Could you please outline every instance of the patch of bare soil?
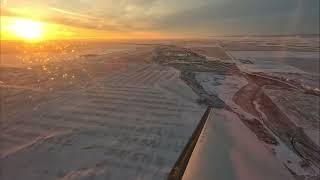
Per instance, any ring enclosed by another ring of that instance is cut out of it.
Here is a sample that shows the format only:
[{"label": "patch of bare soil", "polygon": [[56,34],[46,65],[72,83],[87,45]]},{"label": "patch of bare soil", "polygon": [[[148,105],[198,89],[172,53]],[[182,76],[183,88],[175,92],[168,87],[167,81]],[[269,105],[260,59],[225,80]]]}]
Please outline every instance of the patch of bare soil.
[{"label": "patch of bare soil", "polygon": [[256,85],[256,84],[250,83],[249,84],[240,89],[233,97],[233,101],[243,109],[243,110],[257,118],[252,119],[248,119],[244,116],[238,113],[236,113],[239,117],[249,129],[255,133],[259,140],[260,140],[268,144],[272,144],[275,145],[279,144],[273,135],[266,129],[262,123],[264,119],[261,119],[261,116],[257,110],[254,103],[257,94],[260,90],[259,86]]},{"label": "patch of bare soil", "polygon": [[261,88],[257,85],[253,83],[250,83],[248,84],[242,88],[237,92],[235,94],[233,97],[233,101],[238,105],[245,111],[251,114],[256,117],[260,116],[259,115],[259,112],[255,109],[254,100],[256,96],[256,95],[260,89]]}]

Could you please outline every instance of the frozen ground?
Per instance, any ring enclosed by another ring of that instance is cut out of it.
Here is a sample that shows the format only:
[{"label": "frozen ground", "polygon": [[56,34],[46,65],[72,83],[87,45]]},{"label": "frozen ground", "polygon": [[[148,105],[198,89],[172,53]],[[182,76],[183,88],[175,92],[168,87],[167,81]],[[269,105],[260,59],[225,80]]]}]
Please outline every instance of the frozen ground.
[{"label": "frozen ground", "polygon": [[312,58],[316,59],[319,58],[319,53],[317,52],[304,52],[286,51],[229,51],[234,57],[239,58],[267,58],[265,57],[272,58],[308,58],[306,59]]},{"label": "frozen ground", "polygon": [[200,72],[196,74],[196,79],[208,94],[212,95],[216,95],[232,108],[234,111],[238,111],[245,115],[249,118],[252,118],[252,115],[249,114],[242,110],[241,109],[233,100],[234,95],[242,88],[246,85],[248,84],[248,82],[244,77],[233,75],[224,75],[212,73],[202,72]]},{"label": "frozen ground", "polygon": [[[16,59],[16,63],[2,63],[0,67],[2,72],[0,79],[2,109],[1,116],[0,156],[1,178],[5,180],[18,179],[59,179],[63,180],[82,179],[165,179],[176,161],[203,114],[207,104],[215,107],[214,115],[203,133],[195,150],[197,156],[190,158],[194,168],[189,171],[194,175],[204,169],[211,168],[204,172],[218,178],[225,176],[237,179],[255,179],[262,175],[287,179],[291,177],[284,171],[283,164],[299,180],[317,175],[310,165],[294,152],[288,143],[288,135],[298,126],[315,133],[308,122],[317,123],[319,118],[316,113],[318,106],[311,105],[318,96],[294,91],[281,83],[259,77],[267,76],[293,79],[306,84],[313,88],[317,87],[317,75],[306,70],[316,61],[313,55],[317,49],[313,41],[302,42],[300,38],[294,43],[287,39],[280,42],[276,39],[269,42],[249,39],[213,41],[163,41],[167,46],[152,43],[140,45],[129,44],[107,45],[109,44],[83,45],[93,47],[88,49],[67,47],[65,51],[69,58],[45,60],[44,58],[53,54],[38,54],[39,60],[30,62],[34,57],[26,57],[27,61]],[[244,49],[252,50],[255,46],[263,52],[249,53],[251,57],[238,55],[242,61],[235,61],[225,49],[238,50],[244,45]],[[296,50],[301,48],[309,52],[284,53],[291,56],[285,57],[269,51],[284,47]],[[217,162],[213,169],[200,162]],[[257,72],[260,76],[256,77],[240,72]],[[300,58],[310,60],[311,64],[300,63]],[[11,57],[15,54],[5,53]],[[247,158],[247,154],[254,155]]]},{"label": "frozen ground", "polygon": [[[279,72],[284,73],[296,73],[301,74],[310,72],[313,73],[317,70],[316,66],[313,66],[318,64],[318,59],[314,56],[313,59],[307,59],[303,57],[298,57],[294,55],[288,54],[281,52],[275,52],[261,51],[257,52],[253,51],[230,51],[229,53],[234,57],[236,61],[240,61],[238,64],[239,68],[245,71],[252,72],[275,73]],[[241,63],[242,59],[251,61],[249,63]],[[302,64],[301,61],[309,61]],[[305,53],[302,55],[307,55],[310,53]],[[305,72],[308,67],[312,68],[310,68]]]},{"label": "frozen ground", "polygon": [[305,94],[298,91],[291,91],[280,89],[273,87],[265,87],[264,90],[277,106],[281,108],[283,112],[285,112],[290,119],[298,126],[303,128],[306,133],[314,142],[320,146],[320,118],[319,114],[320,110],[320,97],[309,94]]},{"label": "frozen ground", "polygon": [[228,51],[232,56],[237,59],[246,59],[250,60],[253,64],[239,64],[242,68],[248,71],[253,72],[276,73],[274,72],[289,73],[297,73],[301,74],[305,73],[310,74],[319,75],[319,68],[320,64],[319,59],[319,52],[292,52],[286,51],[288,52],[278,51]]},{"label": "frozen ground", "polygon": [[[154,64],[145,64],[140,61],[128,63],[124,53],[110,59],[107,55],[100,55],[89,58],[91,62],[81,64],[88,76],[85,84],[80,83],[82,78],[75,77],[72,86],[60,89],[56,87],[63,82],[70,82],[65,79],[45,80],[42,83],[24,80],[18,86],[9,76],[3,77],[3,89],[7,89],[7,93],[1,96],[4,106],[1,116],[2,125],[1,130],[0,158],[1,164],[1,180],[42,179],[118,179],[164,179],[172,167],[201,117],[205,109],[196,103],[197,96],[179,77],[179,71],[166,67]],[[22,90],[16,94],[12,94],[10,90],[18,88]],[[32,93],[28,100],[22,98],[26,93]],[[37,73],[28,76],[36,78]],[[46,74],[39,70],[38,74]],[[41,88],[35,88],[38,83]],[[35,98],[41,96],[35,103]],[[131,58],[136,56],[131,53]],[[24,72],[20,68],[18,72]],[[46,90],[52,88],[52,92]],[[23,70],[28,72],[28,68]]]},{"label": "frozen ground", "polygon": [[292,81],[296,84],[306,89],[310,89],[314,90],[319,91],[320,83],[320,68],[319,51],[313,52],[302,52],[280,51],[229,51],[229,54],[231,54],[238,66],[243,71],[253,73],[262,73],[266,75],[287,81]]},{"label": "frozen ground", "polygon": [[319,46],[319,36],[309,37],[297,37],[291,36],[283,37],[279,36],[269,37],[248,37],[242,36],[244,37],[216,37],[226,49],[233,51],[275,51],[279,52],[283,51],[300,52],[318,52],[320,47]]},{"label": "frozen ground", "polygon": [[135,45],[116,43],[82,42],[71,42],[67,43],[57,42],[57,44],[52,43],[44,44],[44,48],[40,48],[35,45],[34,49],[27,48],[30,45],[21,45],[11,42],[13,43],[2,43],[1,49],[0,60],[1,58],[0,65],[6,67],[31,67],[37,65],[43,65],[51,62],[68,61],[73,61],[80,58],[90,57],[105,56],[112,55],[113,58],[117,58],[113,54],[120,53],[122,56],[126,54],[132,54],[132,51],[139,51],[140,47]]}]

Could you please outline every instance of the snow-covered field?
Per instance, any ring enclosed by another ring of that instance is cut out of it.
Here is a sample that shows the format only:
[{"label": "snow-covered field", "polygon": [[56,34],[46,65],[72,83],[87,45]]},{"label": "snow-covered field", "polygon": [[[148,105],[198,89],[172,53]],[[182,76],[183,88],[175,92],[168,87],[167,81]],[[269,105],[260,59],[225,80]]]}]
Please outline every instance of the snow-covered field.
[{"label": "snow-covered field", "polygon": [[320,64],[319,59],[319,52],[302,52],[280,51],[228,51],[235,59],[246,59],[250,60],[253,64],[243,64],[239,63],[239,66],[244,69],[251,72],[259,72],[272,73],[276,72],[289,73],[296,73],[319,74],[319,68],[318,68]]},{"label": "snow-covered field", "polygon": [[228,52],[232,54],[231,55],[237,58],[267,58],[265,57],[272,58],[319,58],[319,52],[303,52],[285,51],[230,51]]},{"label": "snow-covered field", "polygon": [[203,114],[205,109],[194,103],[197,96],[178,78],[179,72],[173,69],[153,64],[132,64],[127,70],[122,71],[111,77],[101,77],[95,80],[95,84],[85,89],[75,89],[71,92],[64,93],[58,98],[38,107],[34,111],[21,114],[13,119],[2,128],[1,139],[1,164],[2,172],[1,176],[2,180],[25,179],[91,179],[164,179],[174,164]]},{"label": "snow-covered field", "polygon": [[[38,61],[22,63],[20,59],[10,60],[11,57],[18,58],[13,54],[3,54],[6,59],[0,67],[7,72],[0,79],[4,107],[1,115],[2,121],[0,141],[0,156],[1,180],[28,179],[58,179],[62,180],[83,179],[165,179],[188,141],[204,112],[205,108],[197,103],[201,98],[190,87],[194,90],[200,86],[188,85],[180,79],[180,71],[171,67],[154,64],[155,51],[153,46],[120,45],[107,47],[94,47],[85,50],[56,55],[44,53],[43,57],[56,57],[48,62]],[[261,88],[250,79],[246,79],[239,71],[233,71],[226,62],[235,62],[243,72],[261,72],[268,75],[298,80],[315,88],[320,77],[305,70],[312,66],[303,63],[291,64],[293,58],[296,63],[302,59],[315,61],[315,54],[299,53],[286,53],[281,55],[277,52],[245,52],[233,51],[227,55],[232,54],[236,59],[219,60],[224,56],[224,48],[215,42],[207,42],[187,43],[181,42],[183,47],[199,50],[198,54],[207,56],[208,68],[199,67],[199,62],[193,62],[198,56],[188,56],[190,61],[182,61],[186,53],[172,50],[173,63],[189,65],[179,69],[184,73],[195,73],[195,80],[186,82],[202,86],[202,91],[195,91],[201,95],[217,96],[227,105],[212,116],[215,122],[210,125],[229,126],[225,130],[233,136],[234,144],[242,149],[233,152],[233,147],[217,147],[220,152],[215,154],[216,147],[202,142],[203,147],[208,147],[213,156],[201,156],[201,158],[215,157],[212,161],[219,162],[229,160],[229,156],[220,157],[219,153],[232,152],[232,159],[237,165],[238,175],[243,177],[255,174],[246,169],[255,165],[251,158],[240,159],[245,154],[256,150],[255,146],[263,150],[262,155],[269,156],[261,144],[257,145],[257,139],[266,143],[267,150],[273,151],[283,164],[298,175],[308,175],[308,172],[299,165],[302,159],[294,153],[261,121],[259,105],[255,99]],[[315,101],[312,96],[266,88],[265,92],[284,112],[292,114],[293,121],[311,134],[315,132],[311,124],[318,123],[316,112],[319,108],[313,104],[304,106]],[[213,139],[222,143],[227,138],[219,128],[209,134],[202,135],[206,141]],[[253,64],[244,64],[238,59],[249,59]],[[250,150],[243,147],[249,138]],[[259,164],[258,171],[268,166]],[[305,113],[311,111],[312,117]],[[231,73],[224,73],[226,68]],[[68,62],[64,57],[71,58]],[[288,107],[285,103],[292,103]],[[262,154],[256,153],[258,158]],[[243,165],[242,162],[251,162]],[[221,168],[228,169],[227,165]],[[164,57],[171,59],[170,55]],[[304,119],[300,122],[302,115]]]},{"label": "snow-covered field", "polygon": [[310,74],[319,74],[319,52],[300,52],[278,51],[228,51],[235,59],[246,59],[250,60],[253,64],[243,64],[239,63],[239,67],[246,71],[251,72],[276,73],[276,72],[287,73],[297,73],[301,74],[305,73]]},{"label": "snow-covered field", "polygon": [[[287,80],[291,80],[296,82],[309,89],[314,89],[319,88],[320,76],[320,61],[319,52],[300,52],[278,51],[228,51],[235,59],[237,65],[242,71],[254,73],[263,73],[267,75]],[[238,60],[242,59],[251,61],[253,63],[247,63],[245,64]]]},{"label": "snow-covered field", "polygon": [[[243,77],[237,76],[227,75],[219,75],[212,73],[201,72],[196,74],[196,78],[197,80],[209,95],[216,95],[226,103],[236,110],[239,110],[239,106],[234,103],[233,99],[232,99],[236,92],[237,92],[243,87],[248,84],[247,80]],[[248,116],[250,116],[249,113]]]},{"label": "snow-covered field", "polygon": [[0,54],[0,66],[17,67],[15,66],[22,67],[30,67],[36,65],[41,65],[52,62],[66,61],[66,60],[70,61],[82,58],[82,56],[91,55],[95,56],[112,54],[113,53],[118,53],[120,52],[124,54],[131,52],[136,50],[137,46],[124,45],[117,48],[113,48],[97,47],[89,47],[85,49],[70,48],[69,50],[50,51],[30,52],[21,52],[19,51],[15,53],[5,53],[5,51]]},{"label": "snow-covered field", "polygon": [[286,113],[286,114],[298,127],[302,127],[304,131],[316,144],[320,145],[320,134],[319,136],[320,128],[320,114],[319,116],[320,108],[320,98],[317,96],[303,93],[299,91],[288,91],[281,89],[271,88],[265,87],[264,90],[267,94],[273,101],[282,111]]}]

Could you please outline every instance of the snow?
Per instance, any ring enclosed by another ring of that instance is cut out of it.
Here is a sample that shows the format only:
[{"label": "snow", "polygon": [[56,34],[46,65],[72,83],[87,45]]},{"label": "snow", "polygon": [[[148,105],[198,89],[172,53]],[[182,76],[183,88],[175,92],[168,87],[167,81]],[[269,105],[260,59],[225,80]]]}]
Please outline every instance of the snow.
[{"label": "snow", "polygon": [[[319,89],[320,83],[319,85],[320,75],[320,69],[319,52],[283,52],[255,51],[230,51],[229,53],[233,54],[234,60],[241,71],[251,73],[263,73],[267,75],[287,80],[291,80],[296,82],[307,89]],[[238,59],[245,59],[249,60],[254,64],[245,64],[241,63]]]},{"label": "snow", "polygon": [[[124,71],[118,73],[111,77],[102,77],[95,79],[87,88],[77,89],[67,93],[61,93],[59,99],[43,104],[34,111],[26,112],[15,118],[10,119],[10,123],[6,125],[6,129],[2,131],[0,152],[1,158],[2,180],[23,179],[45,180],[58,179],[146,179],[165,179],[173,166],[202,116],[205,109],[196,103],[197,95],[179,79],[179,71],[154,64],[134,64]],[[31,144],[36,139],[42,140]],[[51,136],[52,132],[58,132]]]},{"label": "snow", "polygon": [[127,45],[123,45],[119,47],[115,47],[111,48],[106,45],[104,46],[99,46],[93,45],[95,46],[88,46],[84,48],[77,49],[76,47],[71,51],[63,50],[56,52],[52,51],[46,52],[48,51],[32,52],[24,53],[19,51],[15,53],[1,53],[0,56],[1,61],[0,62],[0,66],[26,67],[37,65],[42,65],[51,62],[67,61],[77,60],[86,55],[106,55],[114,53],[128,53],[136,51],[137,47],[132,45],[133,46]]},{"label": "snow", "polygon": [[[270,146],[276,157],[282,161],[285,165],[287,167],[298,175],[307,177],[309,176],[311,177],[320,173],[318,171],[317,173],[317,168],[311,165],[311,168],[304,168],[300,165],[304,160],[290,149],[289,149],[287,145],[269,129],[267,128],[269,133],[271,133],[276,139],[279,144],[276,146]],[[256,102],[255,105],[257,108],[257,109],[264,119],[268,119],[267,118],[263,112],[259,109],[259,106]]]},{"label": "snow", "polygon": [[233,96],[239,89],[247,84],[247,80],[243,77],[238,76],[226,75],[222,75],[211,73],[201,72],[196,74],[196,78],[200,83],[208,94],[218,95],[220,98],[229,103],[232,102],[232,98]]},{"label": "snow", "polygon": [[297,73],[299,74],[306,73],[294,67],[287,65],[277,63],[273,62],[268,63],[262,62],[260,63],[254,64],[250,64],[240,65],[238,66],[242,71],[256,73],[262,72],[267,74],[270,73],[280,73],[278,72],[285,73]]},{"label": "snow", "polygon": [[310,138],[316,144],[320,145],[320,139],[319,135],[320,129],[320,118],[319,114],[320,110],[320,97],[312,95],[303,93],[299,91],[290,91],[278,89],[270,88],[267,87],[263,89],[272,100],[298,127],[302,127],[305,132]]},{"label": "snow", "polygon": [[196,78],[197,80],[208,94],[211,95],[215,95],[217,96],[232,108],[234,111],[242,114],[249,119],[254,118],[252,115],[242,110],[240,106],[236,104],[233,100],[233,98],[236,92],[237,92],[243,87],[248,84],[247,80],[243,77],[239,76],[225,75],[220,75],[212,73],[211,73],[199,72],[201,73],[196,73]]},{"label": "snow", "polygon": [[[312,74],[319,74],[319,69],[317,68],[319,65],[319,52],[301,52],[279,51],[228,51],[234,57],[236,61],[239,59],[247,59],[254,63],[252,64],[244,64],[237,62],[237,64],[241,70],[249,72],[277,73],[283,73]],[[304,63],[300,62],[303,61]]]},{"label": "snow", "polygon": [[289,57],[296,58],[319,58],[319,52],[303,52],[285,51],[228,51],[233,57],[240,58],[291,58]]}]

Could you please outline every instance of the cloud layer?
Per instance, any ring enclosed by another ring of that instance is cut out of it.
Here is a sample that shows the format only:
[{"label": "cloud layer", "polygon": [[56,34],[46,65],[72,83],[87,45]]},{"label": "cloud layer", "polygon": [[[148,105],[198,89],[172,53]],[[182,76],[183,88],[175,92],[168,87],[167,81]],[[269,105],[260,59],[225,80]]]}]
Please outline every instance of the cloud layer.
[{"label": "cloud layer", "polygon": [[165,0],[62,0],[7,0],[2,2],[1,14],[9,16],[32,16],[56,23],[70,25],[77,27],[110,31],[136,31],[157,32],[179,34],[205,35],[246,34],[283,34],[306,33],[319,33],[319,0],[222,0],[181,0],[177,1]]}]

